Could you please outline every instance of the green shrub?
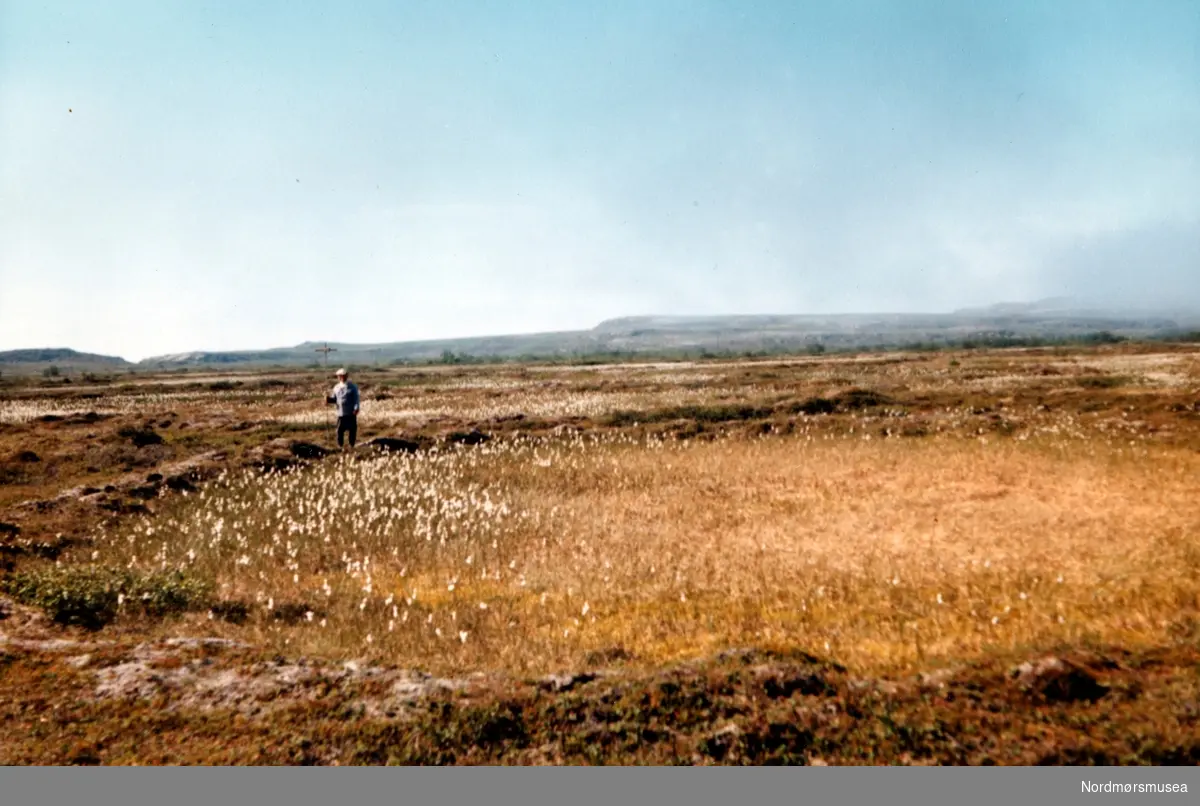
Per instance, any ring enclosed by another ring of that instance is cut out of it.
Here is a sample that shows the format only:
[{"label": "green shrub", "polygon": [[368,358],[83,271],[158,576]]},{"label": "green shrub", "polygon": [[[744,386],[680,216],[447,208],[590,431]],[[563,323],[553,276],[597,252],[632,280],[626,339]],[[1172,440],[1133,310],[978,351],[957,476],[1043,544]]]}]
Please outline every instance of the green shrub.
[{"label": "green shrub", "polygon": [[41,608],[57,623],[99,629],[114,620],[120,612],[129,611],[156,618],[206,607],[211,600],[211,584],[179,571],[145,574],[125,569],[97,566],[57,566],[53,568],[18,573],[0,580],[0,589],[20,603]]},{"label": "green shrub", "polygon": [[207,607],[211,600],[211,586],[204,580],[189,576],[178,570],[137,579],[131,592],[134,606],[141,609],[144,614],[157,618]]}]

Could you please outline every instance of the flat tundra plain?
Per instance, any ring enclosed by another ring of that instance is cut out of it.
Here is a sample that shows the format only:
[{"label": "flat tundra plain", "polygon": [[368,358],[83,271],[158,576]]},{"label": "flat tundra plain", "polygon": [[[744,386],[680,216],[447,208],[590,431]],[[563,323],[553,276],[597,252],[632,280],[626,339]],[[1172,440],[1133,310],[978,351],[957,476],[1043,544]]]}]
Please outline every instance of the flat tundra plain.
[{"label": "flat tundra plain", "polygon": [[366,368],[352,373],[364,397],[356,450],[335,449],[325,370],[171,374],[13,381],[0,387],[0,764],[411,764],[767,764],[1164,764],[1200,762],[1200,621],[1200,352],[1194,346],[1121,344],[1094,348],[954,351],[598,365],[532,364]]}]

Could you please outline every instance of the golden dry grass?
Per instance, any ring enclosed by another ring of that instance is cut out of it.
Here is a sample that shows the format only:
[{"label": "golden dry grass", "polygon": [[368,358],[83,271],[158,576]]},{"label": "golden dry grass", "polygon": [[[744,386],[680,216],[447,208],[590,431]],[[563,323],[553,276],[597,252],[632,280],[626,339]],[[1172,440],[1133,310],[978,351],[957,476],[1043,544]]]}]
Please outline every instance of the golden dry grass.
[{"label": "golden dry grass", "polygon": [[[1195,507],[1200,454],[1163,446],[1121,448],[1104,440],[818,439],[800,435],[685,443],[589,438],[543,442],[522,440],[471,450],[360,462],[335,462],[292,476],[242,479],[180,503],[172,514],[111,535],[97,546],[100,562],[189,568],[219,581],[227,597],[244,597],[256,604],[253,624],[237,629],[206,621],[213,632],[255,638],[293,653],[358,656],[445,671],[493,669],[530,673],[583,665],[591,652],[621,647],[640,664],[653,665],[730,646],[768,645],[809,649],[865,671],[895,670],[1063,641],[1153,645],[1196,614],[1200,592],[1197,567],[1200,510]],[[271,617],[281,605],[301,603],[314,614],[290,626]]]},{"label": "golden dry grass", "polygon": [[666,567],[679,581],[647,587],[657,606],[635,618],[617,607],[601,630],[653,657],[722,644],[776,643],[813,649],[860,667],[907,665],[926,657],[957,658],[984,650],[1083,638],[1126,644],[1161,641],[1168,626],[1196,607],[1196,539],[1200,516],[1192,505],[1199,462],[1195,454],[1158,452],[1122,459],[1095,455],[1092,446],[856,441],[816,443],[773,441],[696,447],[673,463],[630,452],[622,469],[642,483],[614,489],[599,482],[575,502],[574,510],[610,513],[579,525],[591,544],[643,567],[648,563]]}]

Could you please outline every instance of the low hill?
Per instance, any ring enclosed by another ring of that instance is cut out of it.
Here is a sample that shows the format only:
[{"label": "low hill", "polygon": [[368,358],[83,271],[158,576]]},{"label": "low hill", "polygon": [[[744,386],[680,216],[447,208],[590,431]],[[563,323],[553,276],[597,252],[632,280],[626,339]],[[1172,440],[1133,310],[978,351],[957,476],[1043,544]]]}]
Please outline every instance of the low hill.
[{"label": "low hill", "polygon": [[129,366],[130,362],[118,357],[79,352],[68,348],[34,348],[6,351],[0,351],[0,363],[46,363],[57,362],[61,364],[74,363],[107,364],[120,367]]},{"label": "low hill", "polygon": [[65,374],[89,373],[108,373],[127,370],[135,366],[123,358],[82,352],[66,348],[32,348],[4,351],[0,351],[0,370],[17,375],[25,375],[41,373],[48,371]]},{"label": "low hill", "polygon": [[[764,353],[818,349],[838,350],[851,349],[952,346],[975,343],[996,346],[1064,340],[1168,337],[1172,334],[1200,329],[1200,313],[1121,312],[1065,309],[1057,299],[1042,303],[1001,305],[941,314],[735,315],[725,316],[633,316],[607,320],[588,330],[372,344],[329,342],[328,365],[356,364],[363,365],[446,360],[546,358],[572,359],[592,356],[721,353]],[[324,362],[324,342],[306,342],[294,347],[259,351],[194,353],[145,359],[138,366],[150,369],[190,366],[253,365],[316,365]]]},{"label": "low hill", "polygon": [[1028,303],[1006,303],[945,313],[917,314],[879,314],[671,316],[632,316],[605,320],[592,329],[433,340],[362,344],[329,341],[330,354],[324,355],[325,342],[310,341],[291,347],[237,351],[196,351],[155,356],[133,364],[121,358],[83,353],[65,348],[0,351],[0,370],[20,374],[48,371],[52,367],[64,373],[195,368],[236,368],[356,365],[384,365],[410,362],[535,359],[577,360],[623,356],[674,356],[712,354],[762,354],[803,351],[1020,345],[1076,340],[1113,340],[1123,338],[1161,338],[1200,331],[1200,313],[1193,311],[1118,311],[1085,308],[1064,298]]}]

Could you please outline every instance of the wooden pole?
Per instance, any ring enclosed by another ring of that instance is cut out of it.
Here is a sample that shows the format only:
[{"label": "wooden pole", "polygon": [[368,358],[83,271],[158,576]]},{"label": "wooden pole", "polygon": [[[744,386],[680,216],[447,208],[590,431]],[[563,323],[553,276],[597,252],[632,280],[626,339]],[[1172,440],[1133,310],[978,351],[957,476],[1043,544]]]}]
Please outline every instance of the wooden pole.
[{"label": "wooden pole", "polygon": [[328,361],[328,354],[331,352],[336,352],[338,349],[329,347],[327,341],[324,346],[320,348],[316,348],[315,352],[319,352],[324,354],[324,365],[327,371]]},{"label": "wooden pole", "polygon": [[[323,353],[324,367],[327,375],[328,363],[328,353],[337,351],[337,349],[329,347],[327,341],[322,348],[315,348],[315,352]],[[323,403],[327,412],[326,421],[330,431],[330,439],[335,438],[333,434],[333,428],[328,416],[328,403],[324,401],[323,395]],[[328,381],[326,378],[323,383]],[[327,388],[323,386],[322,389]]]}]

